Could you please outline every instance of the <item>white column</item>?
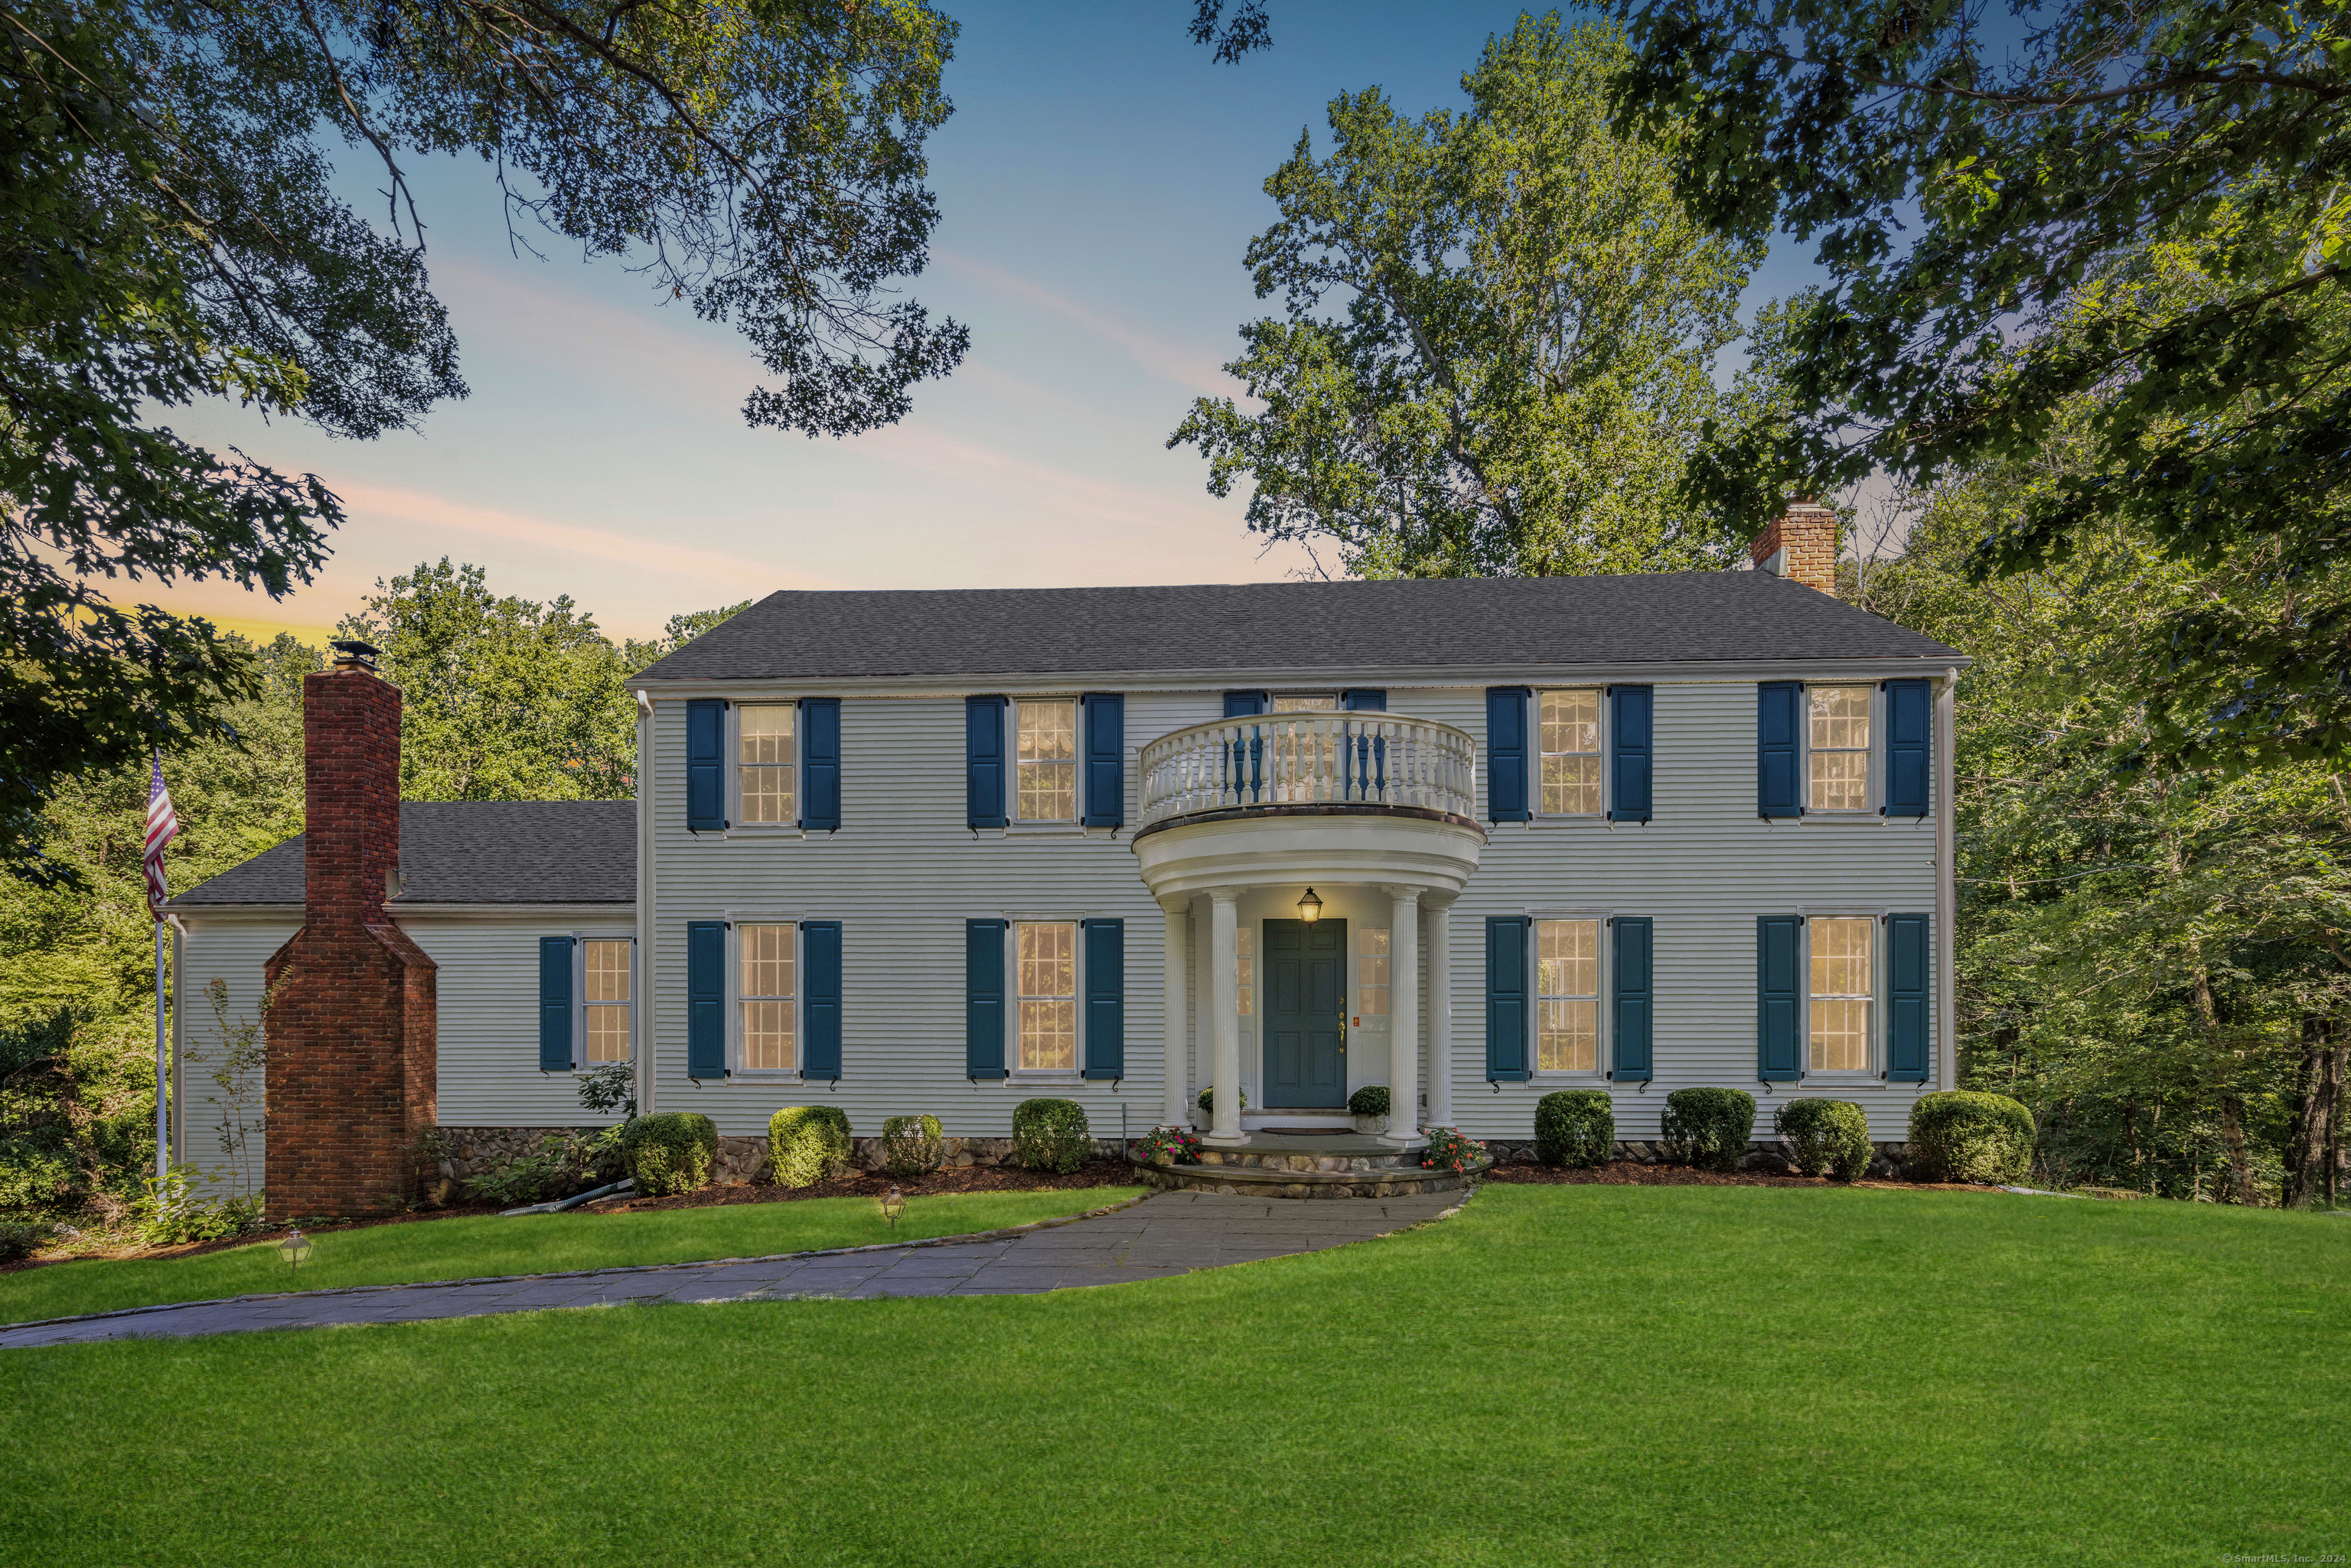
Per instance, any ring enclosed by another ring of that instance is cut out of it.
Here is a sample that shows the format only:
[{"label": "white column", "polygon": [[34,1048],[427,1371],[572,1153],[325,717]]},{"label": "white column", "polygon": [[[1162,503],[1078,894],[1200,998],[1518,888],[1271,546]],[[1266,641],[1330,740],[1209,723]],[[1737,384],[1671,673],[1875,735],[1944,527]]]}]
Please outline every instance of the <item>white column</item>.
[{"label": "white column", "polygon": [[1432,897],[1422,904],[1422,930],[1428,955],[1429,996],[1427,1000],[1429,1089],[1426,1125],[1431,1128],[1456,1126],[1452,1103],[1452,1033],[1449,915],[1453,901],[1450,897]]},{"label": "white column", "polygon": [[[1192,951],[1196,954],[1193,1028],[1192,1077],[1187,1079],[1186,1094],[1196,1096],[1198,1090],[1211,1085],[1216,1069],[1213,1021],[1216,1015],[1214,965],[1209,955],[1212,945],[1212,906],[1207,894],[1194,894],[1191,908]],[[1188,1117],[1197,1101],[1188,1099],[1186,1108]]]},{"label": "white column", "polygon": [[1220,1146],[1238,1146],[1245,1141],[1240,1124],[1240,1085],[1236,944],[1238,888],[1224,887],[1211,890],[1212,910],[1211,949],[1214,1044],[1212,1125],[1205,1142]]},{"label": "white column", "polygon": [[1163,1009],[1164,1023],[1162,1127],[1174,1128],[1189,1126],[1186,1113],[1187,1063],[1186,997],[1188,943],[1188,901],[1172,900],[1164,904]]},{"label": "white column", "polygon": [[1392,884],[1384,889],[1393,900],[1390,938],[1391,1114],[1387,1138],[1402,1146],[1417,1139],[1420,1124],[1418,1077],[1419,1036],[1418,953],[1420,889]]}]

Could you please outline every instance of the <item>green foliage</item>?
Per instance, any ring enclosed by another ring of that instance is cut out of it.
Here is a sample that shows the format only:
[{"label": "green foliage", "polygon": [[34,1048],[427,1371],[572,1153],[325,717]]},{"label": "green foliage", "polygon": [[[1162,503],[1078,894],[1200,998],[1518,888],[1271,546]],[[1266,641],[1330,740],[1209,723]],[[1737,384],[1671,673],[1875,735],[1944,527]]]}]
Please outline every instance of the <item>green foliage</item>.
[{"label": "green foliage", "polygon": [[847,1170],[852,1148],[851,1124],[845,1113],[831,1105],[779,1108],[769,1119],[769,1164],[777,1185],[798,1189],[841,1176]]},{"label": "green foliage", "polygon": [[1197,1164],[1201,1145],[1199,1138],[1186,1128],[1156,1128],[1130,1145],[1130,1157],[1142,1164]]},{"label": "green foliage", "polygon": [[2031,1171],[2036,1128],[2032,1113],[2023,1104],[2007,1096],[1976,1092],[1958,1091],[1926,1094],[1915,1102],[1910,1114],[1908,1147],[1918,1180],[2011,1184],[2022,1181]]},{"label": "green foliage", "polygon": [[229,1239],[258,1229],[264,1222],[264,1199],[258,1193],[237,1196],[209,1196],[197,1192],[188,1168],[173,1165],[162,1178],[149,1177],[140,1198],[132,1206],[131,1218],[142,1245],[153,1248]]},{"label": "green foliage", "polygon": [[1613,1103],[1606,1091],[1593,1089],[1550,1092],[1537,1103],[1534,1121],[1537,1155],[1543,1163],[1556,1166],[1592,1167],[1605,1164],[1613,1157],[1614,1142]]},{"label": "green foliage", "polygon": [[1430,1130],[1427,1146],[1420,1162],[1423,1168],[1449,1170],[1458,1173],[1466,1173],[1480,1167],[1488,1161],[1485,1145],[1463,1134],[1454,1128],[1439,1127]]},{"label": "green foliage", "polygon": [[1331,543],[1347,570],[1366,577],[1530,575],[1684,570],[1728,565],[1723,541],[1676,497],[1685,464],[1710,420],[1734,419],[1744,405],[1716,392],[1714,355],[1738,337],[1737,298],[1762,246],[1720,240],[1691,221],[1672,194],[1666,154],[1608,126],[1607,81],[1628,59],[1620,34],[1597,25],[1565,27],[1555,15],[1522,17],[1461,79],[1470,107],[1405,119],[1376,88],[1330,101],[1331,156],[1317,162],[1308,136],[1265,184],[1281,216],[1248,248],[1258,297],[1282,295],[1286,312],[1243,327],[1244,354],[1225,367],[1262,406],[1200,398],[1168,443],[1196,444],[1210,464],[1209,492],[1221,497],[1249,483],[1249,527],[1273,538]]},{"label": "green foliage", "polygon": [[1348,1102],[1348,1110],[1353,1116],[1385,1116],[1391,1113],[1391,1093],[1385,1085],[1366,1085],[1354,1091]]},{"label": "green foliage", "polygon": [[577,1075],[577,1091],[582,1108],[594,1115],[620,1113],[625,1120],[635,1116],[634,1070],[629,1062],[609,1062],[586,1069]]},{"label": "green foliage", "polygon": [[622,1142],[622,1156],[637,1191],[647,1196],[667,1196],[696,1191],[708,1184],[718,1149],[718,1135],[713,1120],[697,1113],[663,1113],[637,1118],[626,1124]]},{"label": "green foliage", "polygon": [[1755,1099],[1743,1091],[1716,1087],[1691,1087],[1670,1092],[1661,1127],[1668,1158],[1676,1163],[1720,1171],[1737,1170],[1750,1141],[1755,1114]]},{"label": "green foliage", "polygon": [[936,1117],[926,1113],[914,1116],[894,1116],[885,1119],[881,1140],[886,1170],[894,1176],[911,1178],[938,1168],[944,1158],[944,1141],[942,1125]]},{"label": "green foliage", "polygon": [[[1199,1112],[1205,1116],[1213,1116],[1213,1102],[1214,1092],[1212,1086],[1201,1091],[1196,1099]],[[1236,1091],[1242,1110],[1246,1111],[1248,1104],[1246,1091],[1244,1087]]]},{"label": "green foliage", "polygon": [[497,1166],[475,1172],[465,1183],[467,1194],[472,1200],[507,1207],[526,1206],[562,1196],[581,1186],[584,1177],[594,1166],[595,1155],[577,1133],[566,1131],[540,1137],[530,1152]]},{"label": "green foliage", "polygon": [[1075,1101],[1053,1098],[1031,1098],[1016,1106],[1013,1116],[1013,1159],[1026,1168],[1065,1174],[1076,1172],[1094,1151],[1085,1112]]},{"label": "green foliage", "polygon": [[30,1257],[51,1239],[52,1232],[48,1226],[33,1222],[0,1222],[0,1263],[18,1261]]},{"label": "green foliage", "polygon": [[1781,1102],[1774,1114],[1775,1132],[1792,1146],[1795,1162],[1808,1175],[1827,1176],[1848,1182],[1866,1174],[1875,1151],[1863,1108],[1853,1103],[1820,1098],[1803,1098]]}]

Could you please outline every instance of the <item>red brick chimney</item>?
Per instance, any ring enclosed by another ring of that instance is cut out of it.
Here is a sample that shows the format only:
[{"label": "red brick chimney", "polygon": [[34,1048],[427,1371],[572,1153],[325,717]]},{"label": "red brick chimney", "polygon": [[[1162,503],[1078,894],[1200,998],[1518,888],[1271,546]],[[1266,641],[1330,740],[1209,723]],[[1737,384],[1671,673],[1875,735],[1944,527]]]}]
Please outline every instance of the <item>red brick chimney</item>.
[{"label": "red brick chimney", "polygon": [[399,868],[400,692],[376,673],[376,650],[361,643],[337,642],[333,668],[305,679],[305,926],[270,958],[264,972],[275,990],[267,1013],[266,1197],[272,1221],[398,1212],[415,1196],[417,1136],[436,1120],[435,965],[383,912]]},{"label": "red brick chimney", "polygon": [[1792,501],[1782,517],[1774,520],[1751,544],[1751,559],[1756,570],[1792,579],[1834,597],[1837,593],[1838,524],[1834,512],[1807,498]]}]

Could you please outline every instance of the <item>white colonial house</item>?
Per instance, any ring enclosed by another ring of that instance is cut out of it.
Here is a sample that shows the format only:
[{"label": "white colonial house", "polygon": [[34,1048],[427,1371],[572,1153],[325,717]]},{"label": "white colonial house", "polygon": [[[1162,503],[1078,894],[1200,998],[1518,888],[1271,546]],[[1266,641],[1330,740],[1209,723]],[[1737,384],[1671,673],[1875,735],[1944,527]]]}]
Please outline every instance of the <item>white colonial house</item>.
[{"label": "white colonial house", "polygon": [[[773,593],[640,675],[636,803],[405,803],[381,912],[436,970],[433,1115],[450,1128],[578,1125],[577,1072],[601,1062],[632,1062],[644,1110],[705,1112],[726,1135],[761,1134],[778,1106],[823,1100],[869,1134],[890,1114],[934,1112],[952,1136],[1004,1136],[1018,1102],[1042,1094],[1078,1100],[1100,1136],[1197,1121],[1214,1147],[1268,1126],[1342,1128],[1352,1090],[1386,1084],[1398,1145],[1446,1125],[1480,1138],[1528,1138],[1538,1098],[1563,1086],[1606,1090],[1623,1138],[1653,1138],[1669,1090],[1722,1084],[1772,1097],[1829,1094],[1861,1103],[1879,1141],[1899,1141],[1917,1094],[1953,1084],[1951,703],[1961,655],[1792,580],[1759,570],[1690,575],[1096,589]],[[298,839],[177,898],[184,996],[217,977],[243,1012],[258,1008],[262,963],[304,923],[304,841]],[[183,1157],[206,1162],[205,1010],[180,1009]]]}]

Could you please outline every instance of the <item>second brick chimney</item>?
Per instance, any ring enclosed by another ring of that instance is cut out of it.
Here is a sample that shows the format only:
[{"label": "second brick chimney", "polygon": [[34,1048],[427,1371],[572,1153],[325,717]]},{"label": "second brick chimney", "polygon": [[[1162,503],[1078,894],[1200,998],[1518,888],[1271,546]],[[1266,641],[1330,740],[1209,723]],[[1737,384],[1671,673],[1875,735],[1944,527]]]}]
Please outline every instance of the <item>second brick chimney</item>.
[{"label": "second brick chimney", "polygon": [[1837,565],[1839,551],[1839,524],[1834,511],[1812,500],[1796,500],[1752,542],[1751,556],[1754,569],[1791,579],[1834,597],[1837,591]]},{"label": "second brick chimney", "polygon": [[434,963],[385,915],[400,861],[400,692],[375,672],[376,650],[360,643],[338,642],[333,668],[305,677],[305,925],[269,960],[265,1159],[267,1215],[274,1221],[397,1212],[414,1197],[417,1139],[436,1117],[436,978]]}]

